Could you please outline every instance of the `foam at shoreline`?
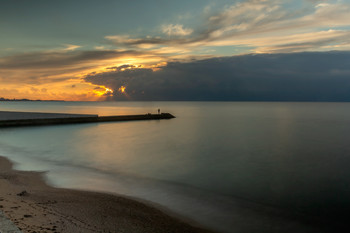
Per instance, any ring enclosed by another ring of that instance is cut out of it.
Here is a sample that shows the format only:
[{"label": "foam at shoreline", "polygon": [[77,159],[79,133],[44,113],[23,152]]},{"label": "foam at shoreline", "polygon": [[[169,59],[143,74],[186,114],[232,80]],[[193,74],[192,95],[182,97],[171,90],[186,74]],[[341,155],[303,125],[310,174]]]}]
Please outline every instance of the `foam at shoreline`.
[{"label": "foam at shoreline", "polygon": [[169,216],[154,208],[136,201],[119,196],[100,193],[56,188],[46,185],[43,179],[42,173],[11,170],[12,164],[5,157],[0,157],[0,206],[5,216],[17,225],[23,232],[44,230],[47,232],[96,232],[109,231],[113,232],[117,231],[128,232],[160,232],[210,232],[201,228],[193,227],[188,224]]},{"label": "foam at shoreline", "polygon": [[[220,232],[282,232],[322,232],[317,222],[310,224],[310,219],[305,216],[275,207],[264,205],[237,198],[222,196],[180,184],[150,179],[119,173],[110,173],[84,167],[71,166],[59,163],[58,167],[66,169],[58,171],[53,167],[53,171],[46,172],[45,175],[51,185],[55,186],[95,192],[111,193],[125,196],[151,205],[161,209],[171,215],[184,220],[198,226],[199,224],[207,228],[216,230]],[[71,176],[75,177],[75,183],[69,183]],[[16,168],[23,168],[22,164],[17,164]]]}]

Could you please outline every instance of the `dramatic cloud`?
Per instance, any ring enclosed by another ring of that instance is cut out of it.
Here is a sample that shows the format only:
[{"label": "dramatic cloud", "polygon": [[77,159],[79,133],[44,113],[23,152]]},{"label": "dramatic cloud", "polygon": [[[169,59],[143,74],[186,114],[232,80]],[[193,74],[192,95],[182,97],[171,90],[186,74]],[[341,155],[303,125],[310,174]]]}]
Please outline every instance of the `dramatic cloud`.
[{"label": "dramatic cloud", "polygon": [[[85,80],[91,83],[108,87],[114,90],[114,95],[110,99],[119,100],[219,100],[223,101],[230,100],[241,101],[245,100],[264,101],[350,101],[350,52],[318,52],[312,53],[277,54],[249,55],[210,59],[185,63],[170,63],[160,69],[156,70],[131,66],[115,67],[109,72],[87,75]],[[118,91],[121,86],[125,87],[125,92]]]},{"label": "dramatic cloud", "polygon": [[170,25],[163,25],[162,28],[162,32],[170,36],[185,36],[189,35],[194,31],[191,29],[187,28],[183,28],[183,25],[178,24],[174,25],[172,24],[168,24]]},{"label": "dramatic cloud", "polygon": [[[95,10],[98,3],[89,2],[85,4],[95,13],[97,18],[90,22],[91,14],[81,15],[88,24],[77,27],[72,24],[72,31],[66,31],[71,23],[72,12],[66,12],[68,24],[61,27],[59,23],[49,28],[41,24],[42,18],[36,15],[42,12],[39,8],[37,14],[27,15],[33,19],[30,30],[24,30],[23,22],[28,23],[21,15],[5,14],[16,26],[23,29],[13,34],[13,28],[5,25],[6,33],[13,36],[1,45],[0,66],[1,96],[10,97],[7,90],[14,90],[12,96],[18,98],[32,98],[78,100],[103,100],[107,96],[112,99],[157,100],[287,100],[298,100],[296,93],[300,93],[300,100],[342,99],[339,94],[347,85],[348,68],[338,68],[347,61],[347,53],[328,52],[333,50],[344,51],[350,50],[350,2],[342,0],[318,0],[296,1],[268,0],[239,0],[227,5],[219,1],[213,1],[206,6],[190,3],[183,11],[181,3],[173,2],[181,10],[169,9],[161,12],[146,8],[142,12],[156,17],[143,17],[136,15],[132,16],[134,8],[131,3],[125,3],[125,7],[130,7],[128,12],[121,11],[117,14],[106,14]],[[339,91],[337,95],[326,89],[332,86]],[[311,73],[303,73],[309,64],[313,68]],[[28,36],[25,40],[21,40],[18,32]],[[12,6],[16,9],[16,4],[10,2],[2,7]],[[283,89],[283,85],[295,88],[294,92],[290,89]],[[317,51],[326,53],[300,53]],[[44,6],[51,10],[55,10],[50,5]],[[338,61],[325,63],[326,59]],[[322,64],[317,70],[315,64]],[[316,88],[321,93],[316,96]],[[256,56],[243,54],[261,54]],[[245,55],[227,58],[234,55]],[[343,86],[336,85],[342,82]]]},{"label": "dramatic cloud", "polygon": [[[163,58],[150,54],[129,50],[118,51],[114,50],[101,50],[97,51],[63,51],[59,52],[55,51],[24,53],[0,58],[0,81],[3,87],[0,96],[5,96],[9,98],[55,99],[74,100],[103,100],[102,96],[109,91],[105,88],[100,86],[100,92],[93,88],[97,86],[82,81],[82,76],[92,72],[102,72],[107,66],[122,64],[129,61],[141,64],[153,63],[157,64]],[[14,90],[10,96],[8,90]]]},{"label": "dramatic cloud", "polygon": [[136,56],[141,54],[141,52],[131,51],[102,50],[100,51],[80,51],[67,53],[57,52],[37,52],[21,54],[0,58],[0,69],[5,70],[23,68],[56,68],[65,67],[65,68],[79,64],[99,61],[111,59],[127,55],[128,56]]},{"label": "dramatic cloud", "polygon": [[65,44],[66,48],[62,50],[67,51],[73,51],[81,47],[82,46],[67,44]]},{"label": "dramatic cloud", "polygon": [[113,64],[123,63],[128,60],[142,60],[145,64],[149,60],[152,62],[160,60],[162,58],[150,54],[129,50],[120,51],[112,50],[100,50],[96,51],[82,51],[60,52],[42,52],[21,54],[0,58],[0,78],[3,82],[8,83],[12,82],[31,83],[51,82],[55,80],[54,76],[62,80],[63,76],[69,79],[76,75],[93,70],[97,71],[103,67]]},{"label": "dramatic cloud", "polygon": [[[210,16],[196,29],[185,29],[181,24],[171,24],[162,26],[162,32],[169,36],[173,35],[178,36],[192,36],[187,38],[171,37],[158,37],[133,38],[127,35],[121,36],[117,35],[104,37],[108,40],[117,45],[131,46],[136,47],[140,46],[148,48],[150,47],[165,46],[198,49],[213,46],[243,46],[250,48],[250,52],[265,52],[272,53],[287,52],[310,51],[318,51],[334,49],[348,42],[348,36],[350,32],[350,4],[339,1],[335,3],[330,3],[313,1],[305,2],[303,6],[290,11],[287,6],[288,2],[273,0],[265,0],[263,1],[251,0],[237,3],[228,7],[219,13]],[[318,35],[323,33],[328,35],[327,41],[320,39]],[[287,37],[293,37],[296,43],[290,41]]]}]

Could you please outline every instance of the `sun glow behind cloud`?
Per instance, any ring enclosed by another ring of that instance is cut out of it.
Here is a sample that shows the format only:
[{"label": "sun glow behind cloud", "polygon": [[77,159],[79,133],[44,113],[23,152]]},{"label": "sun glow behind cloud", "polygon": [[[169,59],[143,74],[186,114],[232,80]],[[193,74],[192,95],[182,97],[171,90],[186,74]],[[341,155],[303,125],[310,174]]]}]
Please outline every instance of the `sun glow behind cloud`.
[{"label": "sun glow behind cloud", "polygon": [[124,86],[122,86],[117,90],[121,93],[125,93],[126,87]]},{"label": "sun glow behind cloud", "polygon": [[2,86],[0,89],[0,97],[4,96],[7,98],[15,98],[19,99],[24,98],[50,100],[48,99],[65,100],[76,100],[93,101],[104,100],[109,96],[113,94],[113,90],[110,87],[91,84],[84,81],[85,76],[92,73],[96,74],[110,71],[110,68],[125,65],[136,67],[157,67],[157,63],[164,64],[161,56],[131,51],[109,50],[87,52],[81,51],[68,50],[63,52],[51,51],[36,53],[21,54],[10,57],[0,58],[0,79]]},{"label": "sun glow behind cloud", "polygon": [[[109,28],[110,34],[99,34],[101,42],[97,43],[82,39],[80,44],[73,41],[59,41],[55,46],[39,49],[31,49],[21,52],[9,44],[0,51],[4,54],[0,58],[0,97],[17,98],[79,100],[104,100],[110,96],[126,93],[133,94],[127,83],[120,82],[120,86],[98,85],[87,82],[85,77],[91,74],[109,74],[113,67],[117,67],[131,79],[137,69],[160,71],[170,63],[175,62],[185,63],[215,57],[238,55],[253,53],[290,53],[312,51],[350,50],[350,4],[345,1],[291,1],[269,0],[260,1],[250,0],[235,1],[230,5],[214,5],[202,6],[201,14],[193,9],[186,9],[187,13],[183,13],[177,17],[170,17],[153,24],[152,28],[142,29],[147,24],[141,24],[140,28],[131,32],[135,33],[130,35],[130,30],[118,30],[114,33],[113,29]],[[195,69],[193,75],[197,75]],[[192,11],[197,13],[192,15]]]},{"label": "sun glow behind cloud", "polygon": [[95,87],[93,92],[94,92],[95,95],[100,97],[103,96],[110,96],[112,95],[114,91],[111,89],[104,86],[99,86]]}]

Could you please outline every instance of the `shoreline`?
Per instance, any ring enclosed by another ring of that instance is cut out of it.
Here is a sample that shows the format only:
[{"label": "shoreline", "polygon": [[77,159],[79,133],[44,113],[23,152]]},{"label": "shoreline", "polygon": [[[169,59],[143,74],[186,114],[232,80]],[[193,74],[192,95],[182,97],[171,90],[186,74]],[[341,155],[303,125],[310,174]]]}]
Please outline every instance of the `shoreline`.
[{"label": "shoreline", "polygon": [[169,213],[162,208],[158,208],[129,198],[112,194],[76,190],[51,187],[45,182],[42,172],[24,171],[18,171],[13,169],[13,164],[5,157],[0,156],[0,211],[10,220],[23,232],[137,232],[148,232],[152,233],[171,232],[205,233],[214,232],[200,227],[196,224],[190,224],[185,220],[175,214]]}]

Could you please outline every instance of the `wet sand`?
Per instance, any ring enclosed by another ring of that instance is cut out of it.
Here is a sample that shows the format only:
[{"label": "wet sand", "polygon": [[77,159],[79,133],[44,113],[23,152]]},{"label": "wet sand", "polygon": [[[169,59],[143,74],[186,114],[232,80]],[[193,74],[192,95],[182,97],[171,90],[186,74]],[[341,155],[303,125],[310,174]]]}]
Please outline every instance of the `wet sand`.
[{"label": "wet sand", "polygon": [[67,233],[72,232],[123,232],[128,233],[132,232],[153,233],[175,232],[182,233],[200,233],[198,232],[208,233],[213,231],[206,230],[196,227],[176,218],[170,216],[162,211],[150,206],[121,196],[99,193],[56,188],[47,185],[41,173],[37,172],[19,171],[13,170],[11,162],[4,157],[0,157],[0,211],[18,227],[22,232],[63,232]]}]

